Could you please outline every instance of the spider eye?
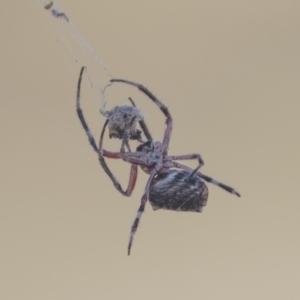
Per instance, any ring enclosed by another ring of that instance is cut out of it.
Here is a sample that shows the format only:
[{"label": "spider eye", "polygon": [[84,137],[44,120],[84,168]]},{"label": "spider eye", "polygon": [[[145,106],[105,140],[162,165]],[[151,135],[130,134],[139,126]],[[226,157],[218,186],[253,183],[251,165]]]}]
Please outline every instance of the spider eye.
[{"label": "spider eye", "polygon": [[123,117],[125,119],[127,119],[127,114],[124,114]]}]

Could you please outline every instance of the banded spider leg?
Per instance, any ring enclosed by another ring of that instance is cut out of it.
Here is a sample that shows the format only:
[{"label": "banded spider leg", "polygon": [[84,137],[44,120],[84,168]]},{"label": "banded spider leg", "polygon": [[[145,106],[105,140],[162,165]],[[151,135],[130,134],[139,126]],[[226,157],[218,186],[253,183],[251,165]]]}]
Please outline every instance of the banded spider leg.
[{"label": "banded spider leg", "polygon": [[[137,174],[137,166],[133,165],[131,166],[129,182],[126,190],[123,190],[121,185],[113,174],[108,167],[104,158],[103,154],[104,152],[106,157],[115,158],[122,158],[116,153],[103,150],[102,152],[102,147],[105,130],[109,120],[106,120],[101,133],[100,139],[99,148],[97,146],[93,135],[85,119],[80,103],[81,86],[82,78],[85,67],[82,67],[80,71],[77,87],[76,105],[76,109],[78,117],[87,136],[90,144],[94,150],[98,155],[99,160],[100,164],[113,183],[115,187],[122,195],[126,196],[130,196],[134,188],[136,182]],[[143,118],[139,123],[143,132],[148,140],[153,140],[147,126]],[[131,98],[129,99],[133,106],[135,106],[135,104]],[[129,145],[126,140],[127,147],[130,151]]]}]

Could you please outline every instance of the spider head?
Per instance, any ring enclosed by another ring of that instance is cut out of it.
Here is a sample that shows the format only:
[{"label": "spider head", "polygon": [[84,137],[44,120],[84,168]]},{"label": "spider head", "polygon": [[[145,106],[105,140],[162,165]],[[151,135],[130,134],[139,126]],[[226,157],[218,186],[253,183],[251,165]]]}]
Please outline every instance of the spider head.
[{"label": "spider head", "polygon": [[146,153],[153,152],[154,150],[154,144],[152,140],[148,140],[148,141],[139,145],[136,149],[137,152],[142,152]]},{"label": "spider head", "polygon": [[125,105],[120,106],[115,106],[112,110],[108,111],[100,111],[108,120],[109,137],[114,138],[123,139],[124,134],[126,129],[128,131],[128,138],[132,140],[141,140],[141,131],[136,128],[137,122],[143,119],[141,112],[137,107]]}]

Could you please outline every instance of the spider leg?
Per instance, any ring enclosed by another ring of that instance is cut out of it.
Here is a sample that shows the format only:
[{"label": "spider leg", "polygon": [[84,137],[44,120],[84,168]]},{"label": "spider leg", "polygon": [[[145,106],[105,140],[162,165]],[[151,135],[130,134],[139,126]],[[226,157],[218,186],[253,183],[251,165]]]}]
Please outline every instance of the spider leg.
[{"label": "spider leg", "polygon": [[135,122],[136,118],[134,116],[131,121],[128,125],[127,128],[125,128],[122,140],[121,147],[121,153],[125,153],[125,145],[128,149],[130,153],[131,152],[130,147],[128,142],[128,138],[129,130]]},{"label": "spider leg", "polygon": [[[104,170],[111,179],[113,183],[116,188],[122,195],[126,196],[130,196],[135,186],[138,171],[137,166],[133,165],[131,167],[129,182],[126,191],[123,190],[119,182],[114,176],[108,167],[105,161],[103,156],[111,158],[121,158],[119,153],[109,152],[109,151],[102,150],[102,144],[103,137],[105,130],[106,125],[107,127],[108,120],[106,120],[105,124],[102,131],[100,142],[100,148],[98,148],[92,133],[87,124],[84,117],[83,112],[80,106],[80,93],[82,77],[85,67],[82,67],[80,73],[78,81],[77,89],[76,106],[76,110],[80,121],[88,137],[90,143],[95,152],[97,152],[99,156],[99,161]],[[98,150],[100,149],[103,151]]]},{"label": "spider leg", "polygon": [[220,182],[211,177],[210,177],[199,172],[196,171],[198,170],[193,170],[193,169],[189,167],[176,162],[173,162],[173,167],[185,170],[191,172],[191,176],[192,175],[195,173],[201,178],[207,182],[209,182],[215,185],[216,185],[230,193],[234,194],[239,197],[241,196],[236,190],[231,187]]},{"label": "spider leg", "polygon": [[173,126],[173,121],[170,113],[167,107],[150,92],[147,88],[140,84],[133,82],[121,79],[112,79],[109,81],[114,82],[122,82],[136,87],[142,92],[148,96],[160,109],[166,117],[166,125],[162,146],[162,154],[167,155],[170,140]]},{"label": "spider leg", "polygon": [[[140,126],[143,132],[147,139],[148,140],[153,140],[151,135],[145,122],[143,118],[142,120],[139,121]],[[131,103],[135,108],[136,106],[134,102],[130,96],[129,98],[128,98]]]},{"label": "spider leg", "polygon": [[133,239],[138,227],[140,219],[144,211],[145,207],[146,204],[149,198],[149,193],[150,187],[154,177],[156,175],[156,171],[157,170],[153,169],[150,174],[150,176],[147,183],[145,188],[144,193],[141,199],[141,203],[136,215],[136,217],[132,226],[129,240],[128,249],[128,255],[130,255],[131,247],[132,247]]},{"label": "spider leg", "polygon": [[178,155],[174,156],[167,156],[173,160],[187,160],[198,159],[199,164],[197,168],[195,169],[197,170],[201,168],[204,164],[204,162],[200,154],[195,153],[195,154]]},{"label": "spider leg", "polygon": [[134,188],[136,183],[138,170],[138,166],[135,164],[131,164],[131,168],[129,181],[128,186],[126,191],[123,190],[120,184],[108,167],[105,161],[104,157],[110,158],[117,159],[123,158],[123,156],[126,152],[125,151],[125,145],[128,149],[130,154],[131,150],[128,142],[128,131],[129,129],[135,121],[134,117],[128,126],[128,128],[124,132],[121,148],[121,152],[112,152],[102,149],[104,135],[106,127],[108,123],[108,120],[106,120],[101,133],[99,144],[99,161],[104,170],[113,182],[113,183],[116,188],[122,195],[126,196],[130,196]]},{"label": "spider leg", "polygon": [[138,170],[138,166],[132,164],[131,167],[129,180],[128,185],[126,191],[123,190],[121,185],[112,173],[108,167],[105,161],[104,157],[112,158],[116,159],[121,158],[121,153],[117,152],[112,152],[102,149],[103,139],[106,127],[108,123],[108,120],[106,120],[102,130],[99,143],[99,147],[98,158],[101,165],[104,170],[109,177],[112,181],[115,187],[122,195],[126,196],[130,196],[135,186],[137,178]]},{"label": "spider leg", "polygon": [[87,124],[84,117],[83,112],[80,105],[80,94],[82,77],[85,67],[82,67],[80,73],[77,86],[76,108],[77,114],[82,125],[88,137],[89,141],[89,142],[94,150],[94,151],[98,153],[98,149],[94,138],[92,133]]}]

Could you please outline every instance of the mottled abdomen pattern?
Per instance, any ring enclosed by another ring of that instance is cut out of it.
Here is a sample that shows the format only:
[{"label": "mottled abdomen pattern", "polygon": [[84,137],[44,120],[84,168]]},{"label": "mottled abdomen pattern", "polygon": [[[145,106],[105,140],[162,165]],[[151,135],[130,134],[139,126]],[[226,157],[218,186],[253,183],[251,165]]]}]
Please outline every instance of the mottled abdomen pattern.
[{"label": "mottled abdomen pattern", "polygon": [[154,210],[161,209],[180,211],[188,211],[201,212],[204,206],[206,205],[208,196],[208,190],[204,181],[196,175],[190,176],[192,173],[185,171],[172,169],[168,169],[161,172],[155,178],[150,188],[150,193],[149,200]]}]

